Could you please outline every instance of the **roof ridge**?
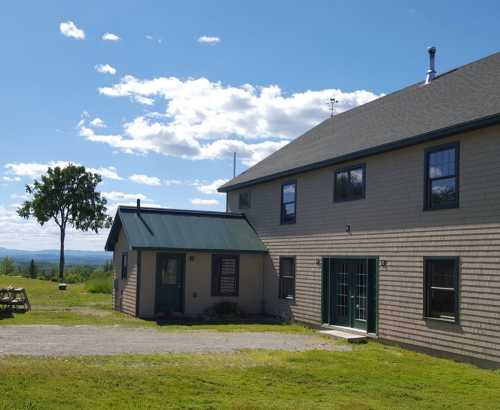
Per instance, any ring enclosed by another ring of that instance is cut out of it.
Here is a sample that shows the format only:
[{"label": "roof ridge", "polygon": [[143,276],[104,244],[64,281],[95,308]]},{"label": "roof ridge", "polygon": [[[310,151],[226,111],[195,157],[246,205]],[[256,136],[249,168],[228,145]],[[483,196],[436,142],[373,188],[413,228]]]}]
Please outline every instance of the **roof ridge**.
[{"label": "roof ridge", "polygon": [[198,216],[226,217],[242,218],[246,217],[243,215],[245,214],[232,212],[216,211],[191,210],[185,209],[166,208],[156,207],[143,207],[137,208],[137,206],[129,205],[119,205],[118,211],[130,211],[137,212],[138,208],[142,212],[155,213],[176,214]]}]

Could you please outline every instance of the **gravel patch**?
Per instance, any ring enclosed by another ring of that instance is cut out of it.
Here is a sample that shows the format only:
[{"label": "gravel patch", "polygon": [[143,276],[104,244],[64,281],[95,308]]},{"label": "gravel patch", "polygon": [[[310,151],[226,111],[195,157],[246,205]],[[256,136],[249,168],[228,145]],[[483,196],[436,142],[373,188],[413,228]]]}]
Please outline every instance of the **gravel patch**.
[{"label": "gravel patch", "polygon": [[339,345],[318,336],[275,332],[219,332],[207,330],[165,332],[152,329],[119,327],[115,326],[86,326],[30,325],[24,326],[0,326],[0,355],[61,356],[109,355],[120,354],[189,353],[224,352],[246,349],[261,349],[295,351],[303,351],[317,349],[336,351],[350,351],[352,346]]}]

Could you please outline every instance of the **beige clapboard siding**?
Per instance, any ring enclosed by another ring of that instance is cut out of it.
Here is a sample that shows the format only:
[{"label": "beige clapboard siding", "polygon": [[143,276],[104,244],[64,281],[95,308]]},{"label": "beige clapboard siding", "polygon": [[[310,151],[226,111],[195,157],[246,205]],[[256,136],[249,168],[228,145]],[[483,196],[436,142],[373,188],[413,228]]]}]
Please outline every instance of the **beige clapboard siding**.
[{"label": "beige clapboard siding", "polygon": [[[137,273],[137,251],[129,251],[126,238],[122,230],[115,245],[115,249],[113,255],[114,273],[113,275],[116,280],[117,285],[116,290],[113,286],[113,306],[115,310],[117,310],[136,316]],[[123,252],[128,252],[128,276],[126,280],[121,280],[121,261]]]},{"label": "beige clapboard siding", "polygon": [[[345,164],[365,163],[367,172],[366,196],[364,200],[341,203],[333,203],[333,179],[335,167],[329,167],[257,185],[251,188],[251,208],[243,211],[271,252],[266,267],[265,307],[270,313],[287,314],[296,319],[316,325],[321,323],[321,268],[316,261],[323,256],[376,256],[387,261],[387,265],[379,271],[379,310],[378,335],[385,339],[500,362],[500,178],[500,127],[496,126],[454,136],[440,141],[407,148]],[[423,256],[460,256],[460,325],[423,320]],[[460,209],[423,212],[424,164],[424,148],[454,141],[460,141]],[[277,299],[279,256],[296,256],[296,300],[291,303]],[[297,181],[297,224],[283,226],[279,224],[281,184],[290,180]],[[238,212],[238,190],[228,193],[228,209]],[[351,224],[352,234],[345,233],[346,224]]]}]

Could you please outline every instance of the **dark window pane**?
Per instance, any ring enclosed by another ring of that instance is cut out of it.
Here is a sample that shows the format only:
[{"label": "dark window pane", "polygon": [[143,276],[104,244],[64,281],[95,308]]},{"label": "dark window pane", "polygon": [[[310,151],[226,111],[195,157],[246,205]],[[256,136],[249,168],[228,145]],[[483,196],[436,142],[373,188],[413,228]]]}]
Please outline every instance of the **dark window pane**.
[{"label": "dark window pane", "polygon": [[295,258],[280,258],[279,275],[279,298],[294,299],[295,295]]},{"label": "dark window pane", "polygon": [[429,178],[438,178],[455,175],[455,148],[453,148],[444,150],[430,153],[429,158]]},{"label": "dark window pane", "polygon": [[162,268],[161,275],[161,279],[162,285],[175,285],[177,282],[177,259],[173,258],[171,258],[166,260],[166,262]]},{"label": "dark window pane", "polygon": [[335,191],[338,199],[345,199],[348,197],[349,177],[349,173],[347,172],[339,172],[336,176],[336,184]]},{"label": "dark window pane", "polygon": [[430,303],[429,310],[430,308],[429,316],[432,317],[446,319],[455,319],[455,292],[452,290],[434,289],[430,289]]},{"label": "dark window pane", "polygon": [[284,185],[283,188],[283,199],[282,199],[284,203],[290,202],[294,202],[295,200],[295,184],[291,184],[287,185]]},{"label": "dark window pane", "polygon": [[434,260],[430,262],[430,279],[432,287],[439,287],[454,288],[455,260]]},{"label": "dark window pane", "polygon": [[344,171],[340,171],[335,174],[335,200],[339,201],[346,200],[360,199],[364,197],[364,167],[359,167]]},{"label": "dark window pane", "polygon": [[449,204],[453,204],[457,201],[456,178],[452,177],[454,178],[440,179],[431,181],[431,205],[437,207]]},{"label": "dark window pane", "polygon": [[250,192],[241,192],[239,195],[239,208],[241,209],[245,209],[250,208]]},{"label": "dark window pane", "polygon": [[426,289],[426,317],[454,320],[457,316],[458,308],[456,305],[457,287],[457,261],[454,259],[431,259],[426,261],[426,270],[425,275],[426,281],[425,285]]}]

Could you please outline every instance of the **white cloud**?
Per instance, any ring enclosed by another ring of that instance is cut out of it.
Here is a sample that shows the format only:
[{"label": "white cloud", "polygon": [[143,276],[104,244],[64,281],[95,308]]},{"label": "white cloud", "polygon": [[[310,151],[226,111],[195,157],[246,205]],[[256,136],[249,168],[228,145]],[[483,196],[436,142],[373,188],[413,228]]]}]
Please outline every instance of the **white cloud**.
[{"label": "white cloud", "polygon": [[102,35],[101,39],[105,41],[117,42],[121,40],[121,38],[117,35],[113,33],[107,32]]},{"label": "white cloud", "polygon": [[205,78],[191,79],[181,79],[174,77],[161,77],[145,81],[131,76],[126,76],[113,86],[100,88],[99,93],[111,97],[126,97],[138,102],[149,104],[165,102],[164,113],[153,112],[137,117],[124,124],[122,132],[113,135],[99,134],[84,124],[80,126],[80,134],[92,141],[105,143],[124,152],[146,154],[150,152],[196,160],[230,158],[236,151],[238,159],[246,165],[252,165],[287,144],[291,140],[330,116],[327,103],[333,95],[339,102],[335,108],[335,114],[347,110],[375,99],[379,96],[365,90],[346,92],[336,89],[299,92],[287,95],[276,85],[261,87],[246,84],[239,86],[226,86],[218,82],[212,82]]},{"label": "white cloud", "polygon": [[[49,167],[58,167],[65,168],[70,162],[71,161],[51,161],[47,163],[9,163],[4,165],[7,174],[3,178],[7,181],[6,177],[18,181],[20,177],[36,178],[45,173]],[[104,178],[116,180],[121,180],[123,179],[119,176],[115,167],[99,167],[97,168],[87,167],[86,170],[91,172],[100,174]],[[75,165],[81,165],[75,162],[71,162]]]},{"label": "white cloud", "polygon": [[191,199],[191,204],[195,205],[208,206],[215,206],[219,204],[219,201],[215,199],[207,199],[193,198],[195,199]]},{"label": "white cloud", "polygon": [[218,188],[228,181],[228,179],[217,179],[211,182],[195,181],[193,185],[195,186],[198,191],[208,195],[220,194],[217,190]]},{"label": "white cloud", "polygon": [[102,194],[107,200],[111,202],[134,201],[139,198],[142,201],[147,199],[148,198],[144,195],[140,193],[126,193],[119,191],[111,191],[109,192],[102,192]]},{"label": "white cloud", "polygon": [[134,174],[129,177],[130,180],[137,183],[152,186],[160,186],[161,182],[160,178],[152,176],[148,176],[143,174]]},{"label": "white cloud", "polygon": [[73,21],[68,21],[60,23],[59,27],[60,33],[67,37],[76,39],[81,40],[85,39],[85,32],[81,29],[77,27]]},{"label": "white cloud", "polygon": [[181,185],[182,183],[182,181],[173,179],[168,179],[170,180],[165,180],[164,179],[163,184],[168,187],[172,186]]},{"label": "white cloud", "polygon": [[[90,121],[90,125],[95,128],[105,128],[106,126],[105,122],[101,119],[101,118],[97,117]],[[80,121],[79,126],[83,125],[83,123],[81,122]],[[82,121],[84,120],[80,120]]]},{"label": "white cloud", "polygon": [[95,173],[100,175],[104,178],[110,179],[113,180],[123,180],[123,178],[122,177],[118,175],[117,170],[115,167],[102,167],[98,168],[86,168],[87,171]]},{"label": "white cloud", "polygon": [[197,41],[200,43],[211,44],[216,44],[220,42],[222,40],[218,37],[214,36],[208,36],[204,35],[200,37],[199,37]]},{"label": "white cloud", "polygon": [[22,179],[21,178],[16,176],[16,177],[3,176],[2,179],[2,181],[7,182],[18,182]]},{"label": "white cloud", "polygon": [[117,71],[114,67],[108,64],[101,64],[95,66],[95,70],[100,73],[107,74],[115,75]]}]

